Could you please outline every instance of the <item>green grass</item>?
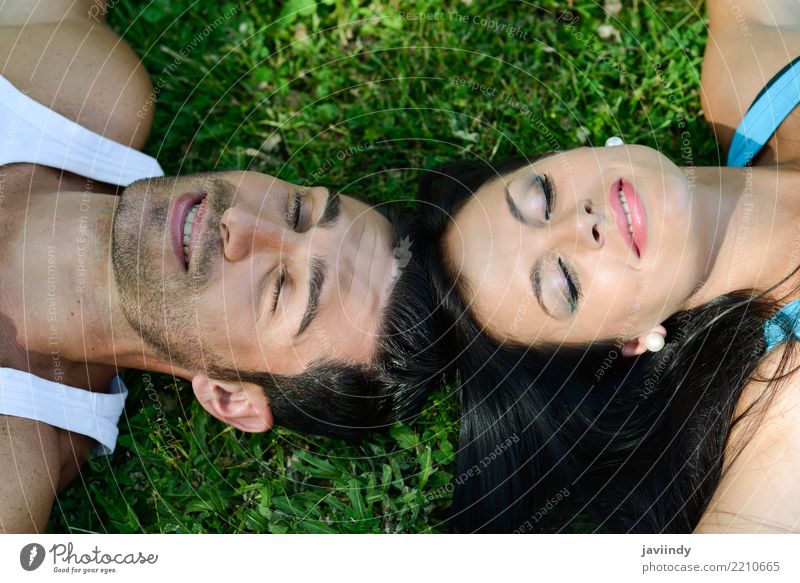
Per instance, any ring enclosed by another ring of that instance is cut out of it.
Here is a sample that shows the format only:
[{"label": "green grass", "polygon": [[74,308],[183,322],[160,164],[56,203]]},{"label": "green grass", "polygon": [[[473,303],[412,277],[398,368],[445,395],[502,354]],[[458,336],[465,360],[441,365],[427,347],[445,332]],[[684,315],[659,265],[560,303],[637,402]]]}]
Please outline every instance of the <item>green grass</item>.
[{"label": "green grass", "polygon": [[[452,159],[476,156],[496,159],[582,145],[601,145],[610,134],[660,149],[679,164],[719,165],[719,153],[700,112],[699,81],[706,26],[702,2],[633,1],[616,17],[607,16],[600,3],[579,0],[525,5],[518,2],[374,2],[362,7],[354,1],[253,1],[236,10],[234,2],[154,0],[147,4],[125,0],[112,8],[109,24],[140,54],[158,89],[154,128],[148,148],[169,174],[247,168],[304,184],[324,184],[375,202],[414,199],[418,170]],[[449,506],[459,424],[452,386],[439,389],[416,421],[352,445],[279,429],[262,435],[242,434],[213,419],[197,405],[188,384],[152,374],[158,402],[141,373],[127,373],[130,393],[115,455],[91,460],[84,471],[57,500],[48,529],[58,532],[441,532],[438,516]],[[481,17],[519,28],[512,37],[481,24]],[[399,12],[447,13],[443,20],[409,20]],[[598,26],[614,25],[620,38],[599,39]],[[454,77],[487,86],[483,92],[454,84]],[[566,7],[581,18],[573,24],[558,13]]]}]

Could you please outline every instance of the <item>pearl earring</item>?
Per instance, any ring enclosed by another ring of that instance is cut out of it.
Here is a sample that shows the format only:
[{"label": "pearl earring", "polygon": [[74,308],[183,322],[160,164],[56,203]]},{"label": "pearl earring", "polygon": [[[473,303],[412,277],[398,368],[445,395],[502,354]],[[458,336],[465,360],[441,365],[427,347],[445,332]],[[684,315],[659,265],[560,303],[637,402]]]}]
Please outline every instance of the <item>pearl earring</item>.
[{"label": "pearl earring", "polygon": [[620,137],[616,136],[612,136],[607,139],[604,146],[608,147],[624,145],[624,141]]},{"label": "pearl earring", "polygon": [[651,352],[657,352],[663,349],[665,345],[665,338],[660,334],[655,332],[650,334],[646,337],[646,345],[647,349]]}]

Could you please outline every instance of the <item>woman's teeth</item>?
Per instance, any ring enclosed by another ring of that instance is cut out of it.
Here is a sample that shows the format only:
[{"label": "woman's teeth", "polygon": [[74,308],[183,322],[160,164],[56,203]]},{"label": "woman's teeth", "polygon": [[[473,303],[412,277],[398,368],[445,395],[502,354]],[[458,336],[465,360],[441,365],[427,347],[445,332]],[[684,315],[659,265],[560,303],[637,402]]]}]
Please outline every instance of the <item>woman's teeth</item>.
[{"label": "woman's teeth", "polygon": [[200,202],[191,208],[186,218],[183,231],[183,249],[185,262],[188,266],[189,244],[194,220],[200,206]]},{"label": "woman's teeth", "polygon": [[634,233],[630,211],[629,207],[625,198],[622,185],[622,180],[619,184],[618,195],[620,201],[624,211],[628,226],[628,231],[632,238]]}]

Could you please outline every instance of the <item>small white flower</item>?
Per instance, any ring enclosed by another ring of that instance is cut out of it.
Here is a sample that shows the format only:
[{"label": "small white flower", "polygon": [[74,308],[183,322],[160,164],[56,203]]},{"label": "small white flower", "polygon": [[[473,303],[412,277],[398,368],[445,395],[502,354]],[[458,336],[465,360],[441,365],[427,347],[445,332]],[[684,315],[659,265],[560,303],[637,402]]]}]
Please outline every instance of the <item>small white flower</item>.
[{"label": "small white flower", "polygon": [[613,17],[617,16],[621,12],[622,8],[622,4],[620,0],[605,0],[604,7],[608,14]]},{"label": "small white flower", "polygon": [[603,24],[598,27],[597,32],[599,38],[606,41],[618,39],[619,33],[616,28],[612,25],[608,24]]}]

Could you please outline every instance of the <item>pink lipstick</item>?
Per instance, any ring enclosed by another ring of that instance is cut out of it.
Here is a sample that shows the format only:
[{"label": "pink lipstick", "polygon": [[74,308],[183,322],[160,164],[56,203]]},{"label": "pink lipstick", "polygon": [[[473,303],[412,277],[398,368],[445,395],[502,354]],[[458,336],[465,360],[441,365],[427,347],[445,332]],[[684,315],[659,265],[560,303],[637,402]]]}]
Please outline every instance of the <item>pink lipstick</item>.
[{"label": "pink lipstick", "polygon": [[631,183],[623,179],[619,179],[612,184],[609,194],[609,201],[610,207],[613,211],[616,223],[623,239],[639,258],[643,256],[645,248],[647,235],[646,222],[646,214],[643,203]]}]

